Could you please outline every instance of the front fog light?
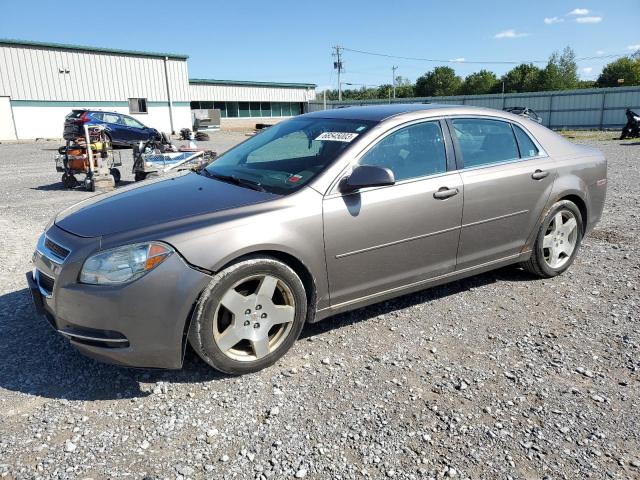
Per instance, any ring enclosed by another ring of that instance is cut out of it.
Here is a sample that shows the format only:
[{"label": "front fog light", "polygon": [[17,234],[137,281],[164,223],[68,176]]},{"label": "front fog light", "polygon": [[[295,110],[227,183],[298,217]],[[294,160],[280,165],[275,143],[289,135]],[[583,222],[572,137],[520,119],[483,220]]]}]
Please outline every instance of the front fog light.
[{"label": "front fog light", "polygon": [[80,283],[100,285],[110,285],[126,283],[139,278],[155,268],[174,252],[170,246],[156,242],[144,243],[129,245],[108,250],[93,255],[86,260],[80,274]]}]

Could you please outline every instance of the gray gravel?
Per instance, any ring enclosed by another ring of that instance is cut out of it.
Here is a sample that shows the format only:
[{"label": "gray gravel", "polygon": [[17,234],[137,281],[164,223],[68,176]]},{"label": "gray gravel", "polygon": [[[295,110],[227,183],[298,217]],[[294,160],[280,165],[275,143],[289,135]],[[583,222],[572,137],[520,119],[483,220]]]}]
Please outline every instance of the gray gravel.
[{"label": "gray gravel", "polygon": [[[609,192],[603,223],[585,240],[575,264],[563,277],[539,281],[514,268],[503,269],[352,312],[307,327],[290,353],[270,369],[240,378],[227,377],[210,370],[190,351],[182,372],[130,370],[104,365],[82,357],[33,313],[24,278],[36,239],[54,212],[90,195],[84,191],[63,191],[51,160],[58,143],[0,144],[0,243],[0,476],[8,478],[316,478],[640,478],[640,291],[640,144],[582,140],[603,149],[610,163]],[[245,137],[237,134],[216,133],[210,144],[221,150]]]}]

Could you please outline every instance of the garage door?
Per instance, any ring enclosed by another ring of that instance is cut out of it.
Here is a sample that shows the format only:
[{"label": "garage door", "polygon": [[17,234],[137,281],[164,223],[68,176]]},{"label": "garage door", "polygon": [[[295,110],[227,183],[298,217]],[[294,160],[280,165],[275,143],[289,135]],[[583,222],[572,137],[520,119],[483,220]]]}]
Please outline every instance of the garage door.
[{"label": "garage door", "polygon": [[10,99],[9,97],[0,97],[0,141],[5,140],[16,140],[16,137],[14,123],[11,106]]}]

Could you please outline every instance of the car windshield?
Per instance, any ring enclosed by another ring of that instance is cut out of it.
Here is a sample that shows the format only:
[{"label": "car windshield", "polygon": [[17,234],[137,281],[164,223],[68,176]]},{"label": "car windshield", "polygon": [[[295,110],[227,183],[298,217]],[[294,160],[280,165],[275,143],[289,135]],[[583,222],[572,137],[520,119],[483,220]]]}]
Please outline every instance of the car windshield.
[{"label": "car windshield", "polygon": [[298,117],[274,125],[225,153],[206,168],[203,173],[208,176],[247,187],[284,195],[300,189],[326,168],[343,152],[357,141],[361,135],[370,129],[377,122],[345,119],[331,119],[311,117]]}]

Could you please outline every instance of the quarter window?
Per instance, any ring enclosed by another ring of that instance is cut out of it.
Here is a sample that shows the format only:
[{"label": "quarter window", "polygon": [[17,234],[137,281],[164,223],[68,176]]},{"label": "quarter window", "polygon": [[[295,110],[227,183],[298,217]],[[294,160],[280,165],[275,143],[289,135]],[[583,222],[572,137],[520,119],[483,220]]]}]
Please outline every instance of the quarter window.
[{"label": "quarter window", "polygon": [[513,131],[509,123],[496,120],[478,119],[453,119],[452,123],[457,141],[462,153],[464,164],[466,168],[496,163],[519,158],[519,153]]},{"label": "quarter window", "polygon": [[513,125],[514,130],[517,140],[521,158],[528,158],[538,156],[539,150],[528,135],[519,127],[517,125]]},{"label": "quarter window", "polygon": [[374,165],[389,168],[394,174],[396,181],[398,181],[430,175],[446,171],[446,156],[443,136],[439,122],[426,122],[403,128],[389,135],[379,142],[358,162],[363,165]]}]

